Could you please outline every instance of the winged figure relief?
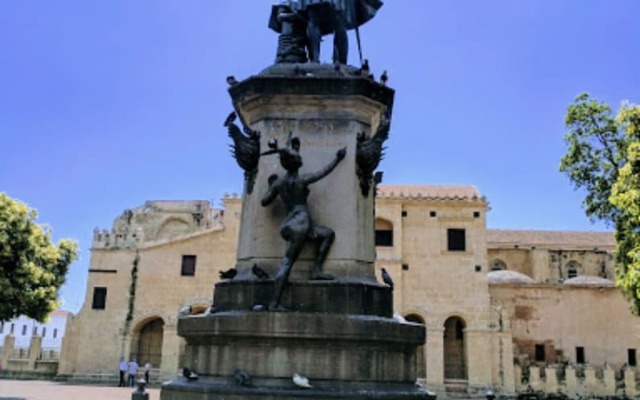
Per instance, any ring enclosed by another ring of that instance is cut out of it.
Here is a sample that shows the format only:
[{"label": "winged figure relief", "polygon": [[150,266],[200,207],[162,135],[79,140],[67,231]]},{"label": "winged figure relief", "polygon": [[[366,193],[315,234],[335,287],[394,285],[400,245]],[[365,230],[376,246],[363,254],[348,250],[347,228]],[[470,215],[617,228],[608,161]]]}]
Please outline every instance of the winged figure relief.
[{"label": "winged figure relief", "polygon": [[238,164],[244,171],[247,193],[251,195],[258,169],[258,164],[260,156],[260,132],[253,130],[248,127],[243,125],[242,131],[234,122],[237,116],[235,112],[232,112],[225,121],[224,126],[228,128],[228,135],[234,141],[231,146],[231,151]]},{"label": "winged figure relief", "polygon": [[[363,132],[358,133],[357,137],[356,156],[356,171],[360,182],[360,186],[363,196],[367,197],[371,186],[374,181],[374,172],[377,167],[384,156],[384,150],[386,149],[383,145],[389,136],[390,122],[388,119],[382,119],[375,133],[369,137]],[[381,177],[382,174],[376,174]]]}]

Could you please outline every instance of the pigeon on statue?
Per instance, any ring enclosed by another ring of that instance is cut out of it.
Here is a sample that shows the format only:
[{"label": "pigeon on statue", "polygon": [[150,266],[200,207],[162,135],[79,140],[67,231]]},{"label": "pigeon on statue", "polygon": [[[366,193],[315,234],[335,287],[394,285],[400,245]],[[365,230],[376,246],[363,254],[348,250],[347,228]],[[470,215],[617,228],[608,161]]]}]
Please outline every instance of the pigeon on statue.
[{"label": "pigeon on statue", "polygon": [[370,69],[368,59],[365,59],[362,64],[361,67],[358,72],[361,76],[368,77],[370,74]]},{"label": "pigeon on statue", "polygon": [[394,284],[392,279],[390,275],[388,273],[385,268],[382,268],[382,274],[381,272],[383,282],[387,285],[392,289],[394,288]]},{"label": "pigeon on statue", "polygon": [[251,377],[248,373],[243,370],[239,368],[234,371],[234,379],[238,385],[245,386],[247,386],[251,384]]},{"label": "pigeon on statue", "polygon": [[236,276],[237,272],[238,271],[234,268],[232,268],[226,271],[219,271],[219,273],[220,279],[224,279],[227,280],[232,279]]},{"label": "pigeon on statue", "polygon": [[178,315],[179,317],[191,315],[192,313],[192,306],[190,305],[188,305],[183,307],[179,310]]},{"label": "pigeon on statue", "polygon": [[269,275],[262,269],[257,266],[257,264],[254,264],[251,270],[252,270],[252,272],[259,280],[269,279]]},{"label": "pigeon on statue", "polygon": [[198,375],[196,372],[185,367],[182,372],[183,376],[188,380],[191,381],[196,380],[198,379]]},{"label": "pigeon on statue", "polygon": [[309,382],[308,378],[299,374],[295,373],[292,378],[295,385],[302,388],[311,388],[313,387]]},{"label": "pigeon on statue", "polygon": [[384,86],[386,86],[388,79],[388,75],[386,69],[380,77],[380,83]]},{"label": "pigeon on statue", "polygon": [[228,86],[233,86],[239,83],[235,77],[231,75],[226,78],[226,82],[230,85]]}]

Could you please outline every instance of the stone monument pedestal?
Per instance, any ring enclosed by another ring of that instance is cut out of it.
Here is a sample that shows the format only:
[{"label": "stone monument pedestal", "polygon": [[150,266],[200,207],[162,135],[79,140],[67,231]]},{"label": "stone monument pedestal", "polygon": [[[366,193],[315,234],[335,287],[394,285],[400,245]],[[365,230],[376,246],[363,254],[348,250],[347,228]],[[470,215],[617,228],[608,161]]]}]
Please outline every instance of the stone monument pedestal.
[{"label": "stone monument pedestal", "polygon": [[[392,289],[377,282],[375,273],[374,210],[375,184],[365,191],[358,170],[358,141],[372,136],[383,119],[390,119],[394,92],[351,67],[313,64],[278,64],[232,87],[230,91],[236,112],[244,125],[260,132],[261,153],[269,149],[267,142],[274,140],[283,145],[290,132],[300,139],[301,174],[320,170],[333,159],[338,149],[346,148],[346,156],[329,176],[309,186],[308,207],[314,223],[328,227],[335,232],[335,238],[324,264],[324,271],[335,276],[334,280],[310,281],[309,276],[315,253],[312,245],[308,244],[294,265],[280,302],[286,313],[266,310],[273,294],[274,280],[284,254],[286,242],[280,237],[280,225],[288,212],[277,200],[266,208],[260,201],[269,188],[268,176],[284,172],[276,156],[260,156],[255,185],[245,185],[235,278],[216,284],[212,313],[181,318],[178,323],[178,334],[186,339],[186,367],[197,372],[200,378],[191,381],[179,379],[162,386],[161,400],[320,399],[425,399],[434,398],[416,385],[416,349],[425,342],[425,326],[393,319]],[[306,375],[312,388],[297,387],[292,380],[294,374]],[[249,384],[238,383],[233,377],[237,368],[252,376]],[[254,265],[270,274],[270,278],[260,278],[251,273]]]}]

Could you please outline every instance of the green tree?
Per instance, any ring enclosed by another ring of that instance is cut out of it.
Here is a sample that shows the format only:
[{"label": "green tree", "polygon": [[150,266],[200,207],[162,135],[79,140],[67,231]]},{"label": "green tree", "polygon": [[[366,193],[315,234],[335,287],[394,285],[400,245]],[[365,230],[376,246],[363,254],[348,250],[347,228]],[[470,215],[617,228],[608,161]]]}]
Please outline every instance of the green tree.
[{"label": "green tree", "polygon": [[600,220],[615,228],[617,245],[616,256],[616,284],[632,302],[634,312],[640,315],[640,214],[639,210],[640,188],[638,184],[640,144],[640,107],[624,103],[616,116],[608,105],[590,98],[589,94],[581,94],[568,109],[565,121],[568,131],[564,138],[569,150],[561,159],[560,170],[566,174],[576,188],[584,189],[586,194],[583,204],[586,214],[593,220]]},{"label": "green tree", "polygon": [[612,193],[610,199],[611,204],[622,211],[616,227],[617,251],[617,259],[619,266],[616,276],[617,284],[627,296],[633,300],[633,309],[636,314],[640,314],[640,106],[624,104],[616,118],[616,122],[624,129],[627,143],[626,154],[626,161],[619,171],[618,177],[612,188]]},{"label": "green tree", "polygon": [[71,263],[76,260],[78,250],[76,242],[66,239],[61,239],[56,247],[52,242],[49,229],[36,223],[37,212],[26,205],[8,196],[4,193],[0,193],[0,322],[20,315],[24,315],[43,322],[51,312],[58,307],[58,290],[65,281],[65,276]]}]

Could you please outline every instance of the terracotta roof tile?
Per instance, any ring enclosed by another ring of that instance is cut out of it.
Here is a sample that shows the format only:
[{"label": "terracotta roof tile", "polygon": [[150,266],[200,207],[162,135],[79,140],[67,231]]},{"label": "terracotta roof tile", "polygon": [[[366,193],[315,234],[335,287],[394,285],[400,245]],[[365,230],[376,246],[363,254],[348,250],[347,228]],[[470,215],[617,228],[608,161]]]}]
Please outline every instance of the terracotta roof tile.
[{"label": "terracotta roof tile", "polygon": [[466,200],[478,199],[482,197],[476,187],[472,186],[432,185],[378,185],[377,196],[381,198],[409,198]]}]

